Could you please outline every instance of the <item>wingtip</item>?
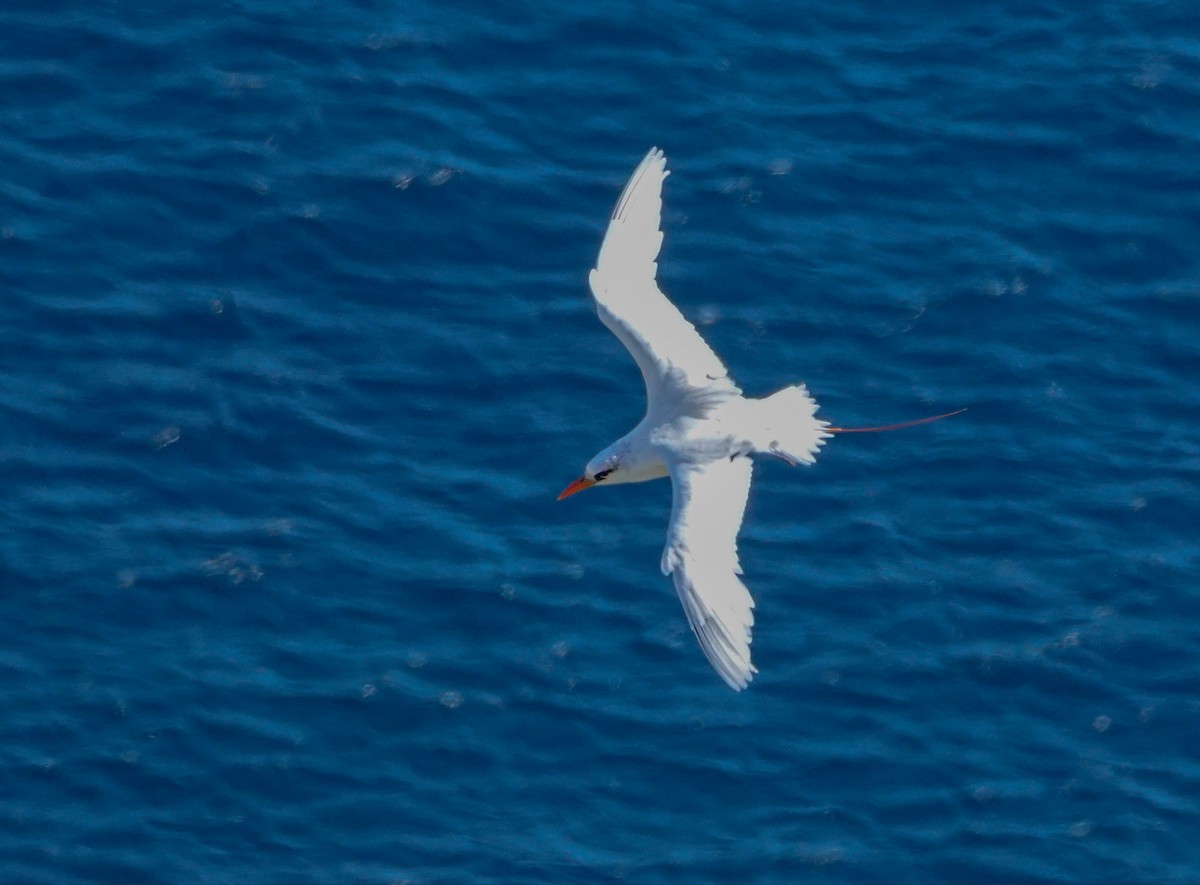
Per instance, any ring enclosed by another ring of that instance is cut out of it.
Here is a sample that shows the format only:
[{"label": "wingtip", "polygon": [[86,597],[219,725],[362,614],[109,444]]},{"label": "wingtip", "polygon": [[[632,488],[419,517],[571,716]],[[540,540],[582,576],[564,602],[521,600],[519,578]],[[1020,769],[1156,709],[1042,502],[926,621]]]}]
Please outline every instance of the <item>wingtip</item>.
[{"label": "wingtip", "polygon": [[717,669],[717,673],[726,684],[733,690],[739,693],[747,689],[752,683],[757,672],[757,668],[753,664],[749,664],[747,670],[741,671],[734,671],[727,673],[721,669]]}]

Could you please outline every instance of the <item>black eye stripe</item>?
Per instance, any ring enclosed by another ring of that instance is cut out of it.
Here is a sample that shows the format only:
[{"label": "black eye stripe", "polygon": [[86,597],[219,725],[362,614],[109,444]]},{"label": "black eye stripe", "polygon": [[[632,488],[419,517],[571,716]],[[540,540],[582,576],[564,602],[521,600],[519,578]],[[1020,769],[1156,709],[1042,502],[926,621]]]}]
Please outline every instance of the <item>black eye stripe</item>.
[{"label": "black eye stripe", "polygon": [[608,475],[612,473],[612,469],[607,469],[597,473],[595,476],[595,481],[601,481],[607,477]]}]

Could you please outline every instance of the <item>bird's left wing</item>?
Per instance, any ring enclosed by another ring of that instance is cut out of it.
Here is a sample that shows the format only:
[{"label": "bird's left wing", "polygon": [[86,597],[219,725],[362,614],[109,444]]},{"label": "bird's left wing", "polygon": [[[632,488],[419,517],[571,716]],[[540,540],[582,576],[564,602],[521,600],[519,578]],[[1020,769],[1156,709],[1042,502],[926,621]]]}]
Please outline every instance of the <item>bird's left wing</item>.
[{"label": "bird's left wing", "polygon": [[664,237],[660,228],[662,183],[667,175],[663,151],[652,148],[631,176],[616,205],[595,266],[588,278],[600,319],[627,348],[641,369],[650,405],[661,395],[725,387],[737,393],[724,365],[692,325],[660,290],[656,282],[657,258]]},{"label": "bird's left wing", "polygon": [[757,671],[751,662],[750,649],[754,602],[741,580],[736,539],[745,510],[751,480],[752,462],[748,457],[734,457],[701,465],[679,464],[672,468],[673,508],[661,569],[671,576],[691,626],[709,662],[728,685],[738,691],[746,687]]}]

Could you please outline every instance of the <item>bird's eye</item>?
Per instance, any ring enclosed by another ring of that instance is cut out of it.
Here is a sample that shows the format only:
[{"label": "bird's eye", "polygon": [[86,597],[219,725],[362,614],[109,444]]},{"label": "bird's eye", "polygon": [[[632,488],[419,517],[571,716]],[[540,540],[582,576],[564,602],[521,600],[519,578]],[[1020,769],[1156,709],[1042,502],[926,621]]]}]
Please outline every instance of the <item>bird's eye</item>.
[{"label": "bird's eye", "polygon": [[598,482],[604,479],[614,471],[610,468],[596,473],[594,479]]}]

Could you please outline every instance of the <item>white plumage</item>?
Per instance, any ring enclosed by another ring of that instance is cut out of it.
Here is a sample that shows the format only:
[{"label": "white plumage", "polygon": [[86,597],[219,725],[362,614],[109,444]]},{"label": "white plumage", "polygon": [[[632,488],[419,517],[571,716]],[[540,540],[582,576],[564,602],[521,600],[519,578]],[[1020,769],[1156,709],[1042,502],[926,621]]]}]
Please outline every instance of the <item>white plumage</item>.
[{"label": "white plumage", "polygon": [[633,430],[598,454],[559,498],[599,483],[607,485],[669,477],[673,485],[673,505],[661,570],[672,578],[690,624],[709,662],[731,688],[743,690],[756,672],[750,653],[754,603],[742,580],[736,540],[745,509],[752,475],[751,453],[772,454],[792,464],[812,463],[829,425],[815,418],[816,405],[802,385],[792,386],[764,399],[745,399],[712,349],[659,289],[656,281],[657,259],[663,236],[660,228],[662,183],[667,174],[664,153],[653,148],[637,167],[617,203],[589,281],[599,317],[631,353],[643,375],[647,399],[647,413]]}]

